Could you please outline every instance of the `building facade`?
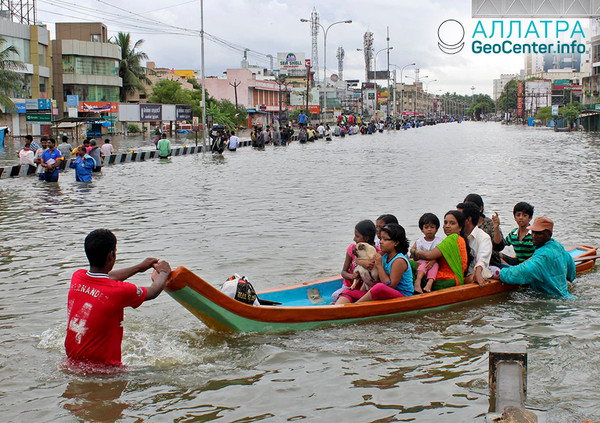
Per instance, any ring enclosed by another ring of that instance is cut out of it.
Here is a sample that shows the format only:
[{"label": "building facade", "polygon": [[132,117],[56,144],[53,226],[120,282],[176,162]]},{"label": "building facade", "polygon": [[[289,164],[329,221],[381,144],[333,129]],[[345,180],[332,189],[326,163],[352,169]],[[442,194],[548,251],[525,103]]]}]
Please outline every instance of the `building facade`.
[{"label": "building facade", "polygon": [[118,72],[121,55],[120,47],[108,41],[107,28],[103,23],[56,23],[56,39],[52,41],[53,54],[52,58],[54,87],[53,91],[60,117],[67,115],[67,96],[78,96],[79,103],[86,102],[119,103],[119,91],[123,84]]},{"label": "building facade", "polygon": [[228,100],[235,104],[242,105],[249,111],[250,125],[265,125],[271,123],[274,116],[278,115],[280,109],[287,110],[286,92],[291,91],[291,86],[278,83],[274,77],[264,77],[264,72],[253,72],[252,68],[241,68],[237,69],[227,69],[224,77],[207,77],[205,81],[206,89],[211,96],[219,100]]},{"label": "building facade", "polygon": [[1,114],[0,125],[9,127],[15,136],[30,134],[40,135],[42,130],[39,124],[26,124],[25,113],[25,99],[47,99],[51,98],[52,77],[51,72],[51,49],[49,32],[44,25],[27,25],[14,22],[0,15],[0,35],[5,41],[1,49],[13,46],[17,49],[18,54],[9,54],[8,59],[18,62],[21,66],[14,70],[23,75],[22,91],[8,93],[18,107],[16,111]]}]

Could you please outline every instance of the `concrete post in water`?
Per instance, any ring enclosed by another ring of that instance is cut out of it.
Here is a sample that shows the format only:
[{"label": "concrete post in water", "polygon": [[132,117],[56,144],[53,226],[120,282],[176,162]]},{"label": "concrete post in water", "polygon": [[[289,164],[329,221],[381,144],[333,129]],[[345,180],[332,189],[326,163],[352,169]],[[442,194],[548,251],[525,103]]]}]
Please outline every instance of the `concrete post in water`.
[{"label": "concrete post in water", "polygon": [[523,343],[509,344],[502,344],[496,343],[489,346],[489,375],[490,397],[490,411],[498,413],[508,412],[512,415],[514,410],[518,410],[520,415],[527,416],[526,420],[517,420],[520,421],[537,421],[535,414],[525,409],[524,404],[526,398],[527,382],[527,354],[526,347]]}]

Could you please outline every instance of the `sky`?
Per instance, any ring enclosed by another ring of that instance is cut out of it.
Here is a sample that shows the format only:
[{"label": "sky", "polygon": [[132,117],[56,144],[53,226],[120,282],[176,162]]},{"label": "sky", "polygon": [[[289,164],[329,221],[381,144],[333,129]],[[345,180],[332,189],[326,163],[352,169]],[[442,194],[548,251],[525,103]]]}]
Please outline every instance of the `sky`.
[{"label": "sky", "polygon": [[[310,19],[311,10],[316,9],[324,27],[341,20],[352,20],[352,24],[339,24],[330,28],[327,37],[327,62],[328,74],[337,73],[336,51],[340,45],[345,49],[344,78],[364,80],[364,55],[356,49],[363,48],[363,36],[368,30],[374,34],[374,51],[386,49],[386,30],[389,25],[390,41],[390,63],[401,67],[414,62],[416,66],[408,66],[403,73],[404,82],[410,83],[415,74],[413,69],[417,66],[428,91],[436,93],[455,92],[461,94],[482,93],[491,95],[493,80],[504,73],[518,73],[523,66],[523,55],[476,54],[470,51],[470,40],[479,19],[471,18],[471,0],[442,1],[424,0],[346,0],[342,2],[327,0],[204,0],[205,52],[206,76],[222,75],[226,69],[239,67],[243,55],[240,50],[251,48],[249,63],[269,67],[268,59],[264,55],[272,54],[276,59],[278,52],[304,52],[308,59],[311,55],[310,23],[301,23],[300,18]],[[145,39],[142,49],[158,67],[199,70],[201,66],[200,17],[200,0],[38,0],[38,21],[47,24],[54,39],[54,22],[103,22],[108,28],[110,37],[120,31],[131,33],[132,40]],[[465,48],[457,54],[445,54],[438,46],[438,26],[448,19],[458,20],[465,28]],[[323,78],[323,30],[318,38],[320,77]],[[386,70],[387,62],[385,50],[377,54],[377,70]],[[210,40],[210,36],[216,36],[234,47]]]}]

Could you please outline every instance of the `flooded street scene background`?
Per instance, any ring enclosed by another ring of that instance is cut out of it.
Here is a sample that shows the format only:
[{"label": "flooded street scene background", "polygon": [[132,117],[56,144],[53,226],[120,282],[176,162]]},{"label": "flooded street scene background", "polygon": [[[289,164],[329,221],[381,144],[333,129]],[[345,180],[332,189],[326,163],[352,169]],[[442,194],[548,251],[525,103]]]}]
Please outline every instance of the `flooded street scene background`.
[{"label": "flooded street scene background", "polygon": [[[158,257],[186,267],[218,287],[234,272],[247,277],[258,291],[339,274],[357,222],[391,212],[406,229],[411,244],[421,235],[417,223],[422,213],[433,212],[440,218],[471,192],[484,198],[486,215],[498,212],[504,234],[516,226],[511,213],[515,202],[526,201],[535,206],[535,216],[549,216],[555,221],[554,237],[566,246],[581,244],[600,246],[599,197],[600,139],[595,134],[565,133],[493,123],[465,122],[342,138],[257,150],[247,147],[221,157],[203,154],[108,166],[88,185],[76,183],[73,170],[62,172],[58,183],[43,183],[32,177],[0,180],[0,414],[5,422],[135,421],[396,421],[441,422],[482,421],[489,408],[487,344],[525,342],[528,349],[527,406],[554,422],[583,421],[600,417],[600,355],[600,277],[596,269],[579,277],[569,290],[578,297],[572,300],[548,298],[524,289],[452,307],[366,323],[331,326],[316,330],[278,334],[224,334],[213,332],[165,293],[156,300],[125,311],[123,357],[127,372],[102,376],[73,374],[63,370],[67,291],[73,271],[88,267],[82,244],[86,234],[96,228],[110,228],[118,237],[117,268],[132,265],[147,257]],[[129,281],[142,286],[150,285],[150,273],[132,277]]]}]

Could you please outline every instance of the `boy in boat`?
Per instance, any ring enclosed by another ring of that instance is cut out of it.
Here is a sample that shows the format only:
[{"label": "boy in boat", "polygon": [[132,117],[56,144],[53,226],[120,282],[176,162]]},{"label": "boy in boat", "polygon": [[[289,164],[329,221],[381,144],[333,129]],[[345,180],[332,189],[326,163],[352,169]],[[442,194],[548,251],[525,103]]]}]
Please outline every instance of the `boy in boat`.
[{"label": "boy in boat", "polygon": [[531,257],[535,250],[531,233],[528,228],[534,213],[534,207],[528,203],[524,202],[518,202],[513,209],[513,215],[518,227],[514,229],[503,239],[499,228],[500,222],[497,212],[492,217],[494,228],[494,236],[493,241],[495,250],[500,251],[507,245],[511,245],[515,252],[516,257],[508,256],[500,252],[500,257],[503,263],[510,265],[518,265]]},{"label": "boy in boat", "polygon": [[[113,270],[116,259],[116,248],[117,240],[114,234],[106,229],[97,229],[88,234],[84,241],[85,252],[89,262],[89,270],[80,269],[73,274],[68,297],[68,321],[65,345],[68,358],[75,361],[114,366],[121,366],[121,345],[123,334],[123,308],[130,306],[136,308],[146,301],[156,298],[163,290],[171,270],[169,263],[153,258],[147,258],[137,265],[128,268]],[[155,269],[152,276],[153,281],[150,287],[140,287],[123,281],[138,273],[144,272],[152,267]]]},{"label": "boy in boat", "polygon": [[552,239],[553,221],[546,217],[537,217],[529,228],[531,232],[535,251],[530,259],[518,265],[502,269],[497,277],[503,282],[509,284],[523,284],[530,285],[532,289],[549,294],[569,298],[573,297],[568,291],[568,285],[567,281],[572,282],[576,276],[576,267],[573,259],[560,243]]}]

